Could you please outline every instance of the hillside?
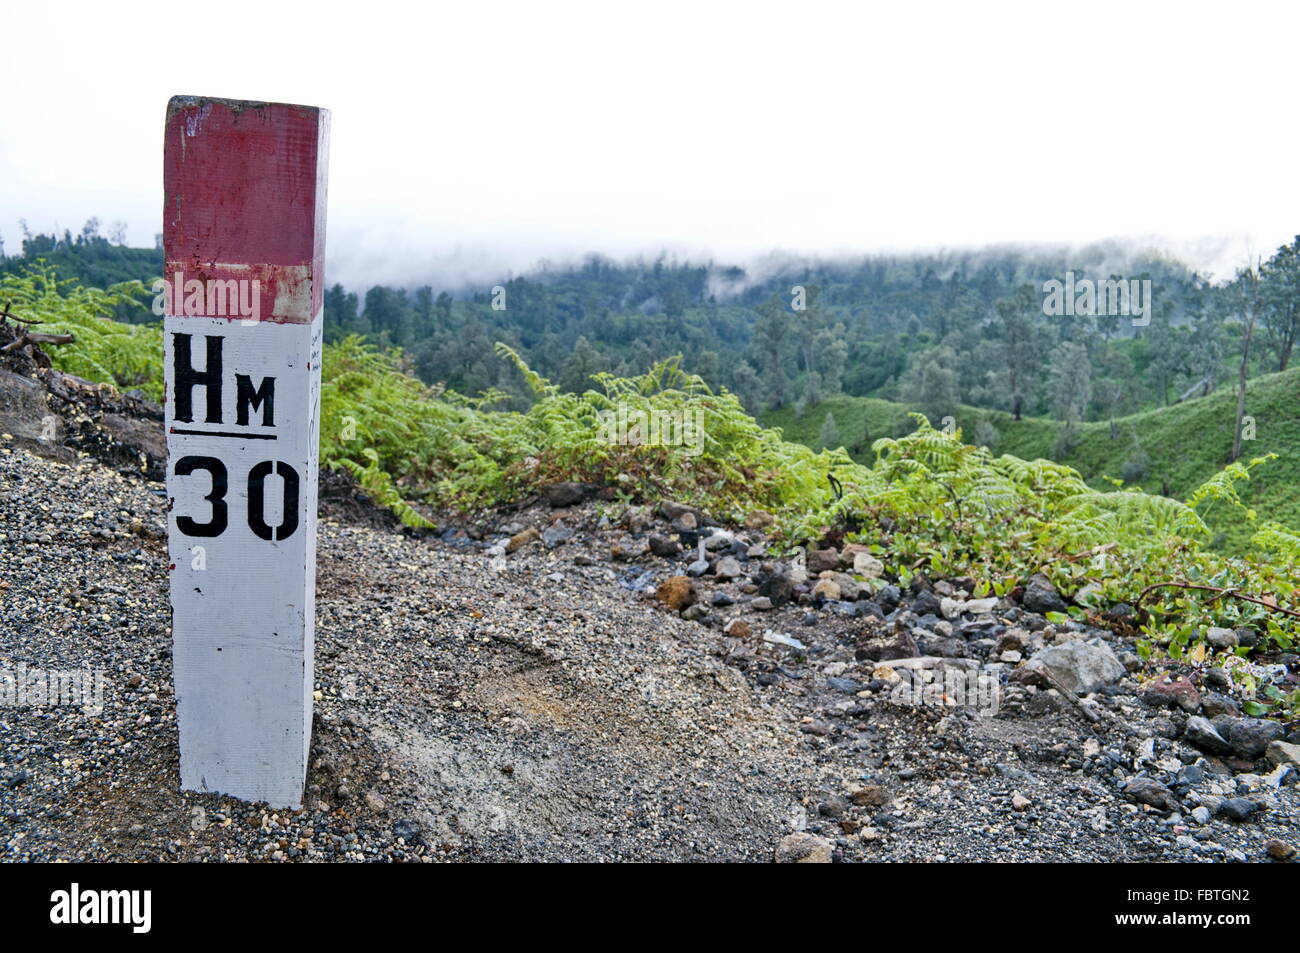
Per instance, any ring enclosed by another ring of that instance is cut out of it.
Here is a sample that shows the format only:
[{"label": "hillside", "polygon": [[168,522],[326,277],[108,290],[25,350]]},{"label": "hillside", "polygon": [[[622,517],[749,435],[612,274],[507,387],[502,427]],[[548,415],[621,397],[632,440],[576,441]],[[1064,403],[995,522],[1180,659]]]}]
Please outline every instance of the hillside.
[{"label": "hillside", "polygon": [[[1077,601],[1070,609],[1076,620],[1118,604],[1125,620],[1139,607],[1143,654],[1181,659],[1186,650],[1205,651],[1210,628],[1248,628],[1267,637],[1266,649],[1291,650],[1300,640],[1300,611],[1293,610],[1300,537],[1275,524],[1256,534],[1254,525],[1286,515],[1280,504],[1269,511],[1270,493],[1280,497],[1293,465],[1295,376],[1266,381],[1251,393],[1258,433],[1286,456],[1271,474],[1250,460],[1217,469],[1211,434],[1230,419],[1229,394],[1116,424],[1117,439],[1092,426],[1071,451],[1096,479],[1116,465],[1126,426],[1163,462],[1147,479],[1172,481],[1187,503],[1157,494],[1088,486],[1075,470],[1040,457],[1055,441],[1056,425],[1040,420],[1015,425],[1003,415],[962,414],[969,433],[1015,453],[998,457],[927,425],[879,445],[882,453],[866,464],[787,440],[756,422],[729,392],[717,393],[671,360],[631,378],[597,377],[594,388],[575,395],[548,381],[505,344],[496,354],[534,393],[526,412],[500,410],[501,393],[474,399],[426,386],[409,374],[402,354],[379,352],[362,339],[350,338],[325,348],[322,377],[321,463],[346,472],[411,529],[422,530],[495,507],[521,505],[561,483],[618,506],[672,498],[738,523],[756,519],[770,527],[785,557],[795,548],[863,544],[902,585],[920,578],[977,578],[983,595],[1005,597],[1041,573]],[[75,337],[47,355],[0,325],[4,361],[22,377],[42,368],[75,374],[151,400],[162,394],[160,329],[126,325],[95,318],[115,296],[29,277],[1,280],[24,315],[40,316],[42,329]],[[877,420],[844,418],[848,441],[862,455],[899,407],[871,401]],[[1260,471],[1267,477],[1255,490],[1265,520],[1251,521],[1236,495]],[[1257,710],[1287,713],[1300,701],[1300,689],[1253,701]],[[44,432],[39,414],[5,431],[40,444]],[[1168,464],[1180,446],[1201,449],[1204,462],[1189,453],[1181,471]],[[1224,531],[1241,558],[1232,558],[1211,544]],[[637,418],[672,425],[644,430],[622,426]],[[1200,588],[1188,596],[1187,583],[1208,580],[1232,591]],[[1182,486],[1198,469],[1208,478],[1199,486]]]},{"label": "hillside", "polygon": [[[401,347],[410,359],[409,370],[422,381],[472,396],[490,388],[510,396],[510,409],[523,410],[532,399],[520,376],[493,357],[493,343],[504,342],[564,391],[582,392],[599,371],[626,378],[675,355],[715,390],[725,386],[751,411],[798,402],[812,407],[826,394],[873,396],[937,406],[1021,407],[1023,414],[1101,420],[1160,407],[1205,379],[1232,380],[1241,348],[1240,287],[1210,283],[1180,263],[1134,248],[1106,245],[1068,252],[1047,247],[985,249],[978,252],[808,260],[778,256],[740,264],[659,258],[616,261],[593,255],[578,263],[539,263],[533,270],[465,284],[446,274],[416,272],[394,285],[333,285],[324,296],[326,341],[360,333],[380,347]],[[23,241],[23,255],[0,259],[0,276],[19,278],[40,261],[84,285],[105,288],[132,279],[148,288],[163,268],[159,249],[125,248],[98,236],[92,220],[79,236],[36,235]],[[1261,320],[1247,372],[1252,376],[1287,368],[1297,319],[1287,306],[1300,282],[1299,245],[1281,248],[1260,272]],[[1160,292],[1142,325],[1116,314],[1048,316],[1041,289],[1067,272],[1148,281]],[[152,295],[142,291],[112,306],[117,319],[148,324]]]},{"label": "hillside", "polygon": [[[1010,414],[962,405],[954,417],[966,440],[978,440],[981,421],[997,430],[996,452],[1026,459],[1048,458],[1074,467],[1096,488],[1110,488],[1104,478],[1121,478],[1138,445],[1150,460],[1140,485],[1149,492],[1166,494],[1182,499],[1224,466],[1231,449],[1236,400],[1233,388],[1225,387],[1204,398],[1116,419],[1114,439],[1109,422],[1083,423],[1075,446],[1063,455],[1057,452],[1064,423],[1041,418],[1025,418],[1017,423]],[[1243,459],[1277,453],[1278,458],[1252,472],[1250,483],[1239,486],[1243,501],[1258,512],[1260,520],[1275,520],[1291,527],[1300,527],[1300,501],[1293,490],[1300,481],[1300,367],[1256,378],[1248,382],[1247,411],[1256,420],[1256,440],[1244,443]],[[765,425],[781,428],[787,438],[817,449],[825,416],[832,413],[842,444],[857,461],[870,462],[873,440],[895,434],[910,407],[882,399],[841,396],[823,402],[797,419],[791,406],[763,415]],[[1223,544],[1238,550],[1248,540],[1253,529],[1234,513],[1208,511],[1208,523],[1224,537]]]},{"label": "hillside", "polygon": [[[506,347],[498,351],[537,393],[525,414],[429,389],[356,338],[326,347],[322,377],[322,486],[317,589],[316,716],[304,809],[275,813],[219,795],[176,791],[175,702],[169,625],[162,408],[120,388],[160,394],[159,330],[95,319],[96,295],[24,286],[23,310],[76,337],[48,353],[0,323],[0,665],[44,672],[92,659],[106,674],[103,704],[17,707],[0,771],[0,858],[16,860],[393,860],[1188,861],[1287,859],[1295,855],[1300,739],[1294,591],[1300,540],[1273,538],[1242,560],[1205,552],[1197,506],[1133,493],[1093,493],[1065,467],[993,457],[925,426],[898,440],[871,467],[785,441],[672,363],[576,396],[557,389]],[[608,429],[611,409],[698,422],[700,443],[616,438]],[[1178,589],[1184,579],[1230,586],[1208,597]],[[1234,467],[1210,491],[1230,493]],[[101,375],[98,387],[65,371]]]}]

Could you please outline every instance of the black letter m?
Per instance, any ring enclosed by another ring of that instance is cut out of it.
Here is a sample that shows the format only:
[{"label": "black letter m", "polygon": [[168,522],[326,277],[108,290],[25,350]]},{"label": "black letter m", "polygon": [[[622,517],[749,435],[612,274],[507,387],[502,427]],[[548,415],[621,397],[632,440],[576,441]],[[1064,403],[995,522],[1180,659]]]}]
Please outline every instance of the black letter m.
[{"label": "black letter m", "polygon": [[254,390],[249,375],[237,374],[237,425],[244,426],[249,424],[250,406],[253,411],[261,409],[263,415],[262,426],[273,426],[274,390],[275,377],[264,377],[258,389]]}]

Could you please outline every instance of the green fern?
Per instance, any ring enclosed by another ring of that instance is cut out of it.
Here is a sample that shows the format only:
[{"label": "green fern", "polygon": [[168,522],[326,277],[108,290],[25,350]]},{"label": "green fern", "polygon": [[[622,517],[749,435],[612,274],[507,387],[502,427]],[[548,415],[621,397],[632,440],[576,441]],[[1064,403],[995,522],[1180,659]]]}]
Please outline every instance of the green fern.
[{"label": "green fern", "polygon": [[[988,592],[1002,593],[1043,571],[1067,594],[1089,585],[1100,589],[1097,604],[1136,602],[1147,586],[1179,580],[1251,594],[1281,606],[1295,605],[1300,532],[1269,522],[1254,535],[1254,553],[1228,558],[1209,550],[1206,511],[1224,506],[1253,521],[1236,490],[1267,457],[1227,466],[1182,502],[1130,489],[1102,492],[1089,487],[1076,470],[1054,462],[995,455],[934,427],[918,414],[911,435],[874,441],[871,465],[854,462],[841,450],[816,452],[756,423],[732,393],[713,390],[671,358],[634,377],[594,374],[592,390],[564,394],[507,345],[497,344],[496,353],[518,370],[536,399],[524,413],[500,411],[505,396],[496,390],[472,397],[425,385],[412,376],[400,351],[381,352],[361,338],[350,337],[325,349],[322,374],[321,463],[346,470],[408,526],[431,526],[418,509],[471,511],[524,498],[548,483],[575,479],[608,487],[622,501],[674,498],[736,521],[758,508],[775,514],[778,543],[817,544],[830,532],[870,546],[902,582],[914,574],[973,575]],[[3,284],[19,306],[77,334],[77,344],[54,353],[61,366],[95,380],[161,392],[161,336],[157,328],[132,328],[101,320],[116,295],[134,294],[132,287],[105,292],[74,288],[39,270]],[[1295,620],[1261,605],[1190,590],[1156,589],[1146,600],[1145,636],[1150,650],[1179,654],[1210,625],[1255,625],[1273,645],[1288,646],[1300,640]],[[698,443],[611,438],[607,423],[621,412],[629,418],[692,414],[702,425]]]}]

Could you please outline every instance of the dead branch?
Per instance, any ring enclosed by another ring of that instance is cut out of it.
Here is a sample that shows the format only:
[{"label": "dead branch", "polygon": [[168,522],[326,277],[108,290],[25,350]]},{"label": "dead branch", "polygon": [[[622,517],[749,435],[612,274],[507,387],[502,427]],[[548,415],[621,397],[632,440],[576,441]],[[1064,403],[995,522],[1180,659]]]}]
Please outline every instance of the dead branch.
[{"label": "dead branch", "polygon": [[1215,593],[1213,601],[1225,597],[1229,597],[1238,599],[1262,606],[1272,611],[1284,614],[1294,618],[1300,618],[1300,612],[1282,607],[1273,602],[1240,592],[1230,587],[1221,587],[1172,581],[1153,584],[1145,588],[1139,596],[1137,601],[1139,606],[1149,593],[1159,588],[1176,588],[1186,590],[1194,590]]},{"label": "dead branch", "polygon": [[22,318],[12,313],[11,309],[12,303],[7,301],[2,312],[0,312],[0,325],[6,325],[10,320],[20,325],[25,325],[29,326],[44,323],[39,320]]},{"label": "dead branch", "polygon": [[57,334],[23,331],[13,341],[1,348],[0,352],[8,352],[17,350],[29,344],[42,344],[59,345],[68,344],[74,342],[74,337],[71,333]]}]

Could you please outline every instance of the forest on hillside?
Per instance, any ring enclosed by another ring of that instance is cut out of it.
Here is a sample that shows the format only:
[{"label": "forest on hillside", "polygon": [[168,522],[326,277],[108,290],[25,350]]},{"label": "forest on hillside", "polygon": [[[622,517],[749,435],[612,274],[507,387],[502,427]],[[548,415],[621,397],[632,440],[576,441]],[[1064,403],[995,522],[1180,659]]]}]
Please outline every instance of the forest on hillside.
[{"label": "forest on hillside", "polygon": [[[471,396],[495,388],[517,409],[532,399],[518,371],[494,357],[495,342],[506,343],[565,391],[581,392],[599,371],[629,377],[672,355],[714,387],[733,391],[753,414],[789,408],[797,416],[828,398],[844,395],[887,398],[921,409],[934,421],[954,412],[960,404],[1077,424],[1158,408],[1262,374],[1286,369],[1292,360],[1300,317],[1300,241],[1299,237],[1225,281],[1215,283],[1170,257],[1109,243],[1080,249],[1003,248],[947,253],[867,256],[833,262],[771,256],[747,267],[672,259],[614,261],[594,254],[573,265],[540,264],[534,271],[482,287],[438,287],[434,282],[351,290],[335,283],[325,294],[326,334],[331,341],[360,333],[380,347],[401,347],[410,370],[425,382]],[[104,236],[97,218],[75,235],[24,235],[21,255],[0,258],[0,275],[43,257],[64,275],[101,288],[132,278],[148,282],[162,272],[161,249],[124,248],[120,231]],[[1071,273],[1085,279],[1149,282],[1149,311],[1139,323],[1123,314],[1057,316],[1045,313],[1043,285]],[[146,305],[122,304],[115,318],[138,322],[154,320]]]},{"label": "forest on hillside", "polygon": [[[496,394],[474,400],[411,377],[408,357],[352,334],[325,345],[322,361],[320,445],[322,466],[349,474],[369,501],[380,503],[409,529],[422,533],[563,487],[601,494],[602,502],[621,507],[668,499],[736,524],[761,510],[771,537],[784,547],[860,543],[903,588],[920,569],[936,578],[979,578],[995,598],[1013,592],[1035,573],[1052,572],[1051,583],[1075,595],[1076,606],[1060,606],[1046,622],[1082,621],[1106,605],[1143,605],[1150,614],[1136,647],[1142,658],[1205,659],[1204,631],[1252,625],[1266,645],[1289,651],[1297,644],[1296,612],[1282,606],[1293,599],[1300,539],[1294,528],[1294,419],[1295,370],[1262,378],[1250,387],[1250,409],[1267,425],[1265,442],[1226,466],[1202,456],[1231,425],[1232,390],[1147,416],[1161,420],[1142,423],[1169,476],[1176,461],[1187,482],[1152,492],[1128,478],[1090,483],[1069,463],[993,449],[914,413],[908,433],[874,438],[869,458],[855,457],[841,445],[816,448],[757,422],[730,392],[716,392],[673,357],[631,377],[602,375],[580,394],[565,392],[504,343],[493,347],[495,359],[528,385],[533,398],[522,412],[503,408]],[[120,305],[145,296],[139,280],[97,290],[55,275],[53,265],[35,263],[0,279],[0,296],[53,347],[47,355],[17,353],[27,371],[47,361],[57,387],[59,371],[158,401],[165,390],[161,325],[104,320]],[[697,422],[700,441],[626,439],[609,431],[610,415]],[[1300,691],[1279,689],[1254,703],[1253,715],[1294,712]],[[1013,422],[1003,413],[1009,443],[1031,448],[1035,430],[1061,427],[1044,420]],[[29,332],[0,321],[0,350],[10,354]],[[1094,424],[1082,427],[1089,456],[1109,442]],[[885,401],[838,397],[825,403],[844,409]]]}]

